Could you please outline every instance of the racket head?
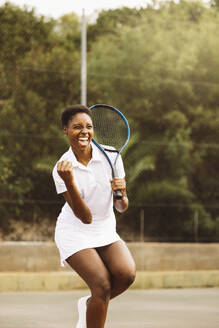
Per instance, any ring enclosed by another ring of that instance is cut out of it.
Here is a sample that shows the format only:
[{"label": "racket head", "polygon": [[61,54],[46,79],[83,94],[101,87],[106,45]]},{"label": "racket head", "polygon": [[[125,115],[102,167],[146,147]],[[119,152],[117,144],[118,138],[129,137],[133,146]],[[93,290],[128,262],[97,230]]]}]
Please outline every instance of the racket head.
[{"label": "racket head", "polygon": [[130,138],[130,128],[127,120],[123,114],[116,108],[112,106],[104,104],[97,104],[90,107],[94,129],[94,140],[99,144],[104,145],[104,147],[111,149],[115,149],[118,153],[122,152],[128,143]]},{"label": "racket head", "polygon": [[[93,122],[95,139],[93,138],[93,142],[103,153],[107,159],[111,167],[112,171],[112,177],[117,176],[116,169],[116,162],[120,154],[128,144],[130,137],[130,128],[127,120],[123,114],[116,108],[112,106],[104,104],[97,104],[90,107],[90,109],[92,112],[92,120]],[[122,194],[120,190],[116,190],[114,193],[114,198],[118,200],[122,198]],[[116,152],[117,154],[113,163],[110,158],[107,154],[107,152]]]}]

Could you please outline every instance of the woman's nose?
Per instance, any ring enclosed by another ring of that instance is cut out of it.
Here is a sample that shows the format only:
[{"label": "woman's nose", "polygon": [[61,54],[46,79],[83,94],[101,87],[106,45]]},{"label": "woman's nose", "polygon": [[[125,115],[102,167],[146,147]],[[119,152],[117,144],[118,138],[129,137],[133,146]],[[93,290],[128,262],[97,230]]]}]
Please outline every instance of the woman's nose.
[{"label": "woman's nose", "polygon": [[85,127],[83,128],[82,128],[81,132],[84,133],[88,133],[88,129]]}]

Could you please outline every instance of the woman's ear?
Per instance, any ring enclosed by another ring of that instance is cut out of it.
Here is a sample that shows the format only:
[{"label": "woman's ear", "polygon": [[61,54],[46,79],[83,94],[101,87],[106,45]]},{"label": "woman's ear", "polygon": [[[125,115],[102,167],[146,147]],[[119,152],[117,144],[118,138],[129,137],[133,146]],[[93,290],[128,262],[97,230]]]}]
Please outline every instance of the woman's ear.
[{"label": "woman's ear", "polygon": [[66,125],[63,129],[64,134],[67,135],[67,128]]}]

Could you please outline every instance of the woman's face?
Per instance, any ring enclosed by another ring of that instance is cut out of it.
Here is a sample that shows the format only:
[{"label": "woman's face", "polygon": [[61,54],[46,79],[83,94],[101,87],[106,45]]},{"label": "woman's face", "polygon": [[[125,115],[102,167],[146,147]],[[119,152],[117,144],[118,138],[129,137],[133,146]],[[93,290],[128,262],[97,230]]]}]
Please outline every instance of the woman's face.
[{"label": "woman's face", "polygon": [[74,151],[75,150],[83,150],[90,146],[90,143],[93,137],[94,133],[93,128],[93,124],[91,119],[90,116],[85,113],[77,113],[77,114],[73,116],[71,120],[69,120],[68,125],[67,127],[64,127],[64,132],[67,136],[69,140],[70,144]]}]

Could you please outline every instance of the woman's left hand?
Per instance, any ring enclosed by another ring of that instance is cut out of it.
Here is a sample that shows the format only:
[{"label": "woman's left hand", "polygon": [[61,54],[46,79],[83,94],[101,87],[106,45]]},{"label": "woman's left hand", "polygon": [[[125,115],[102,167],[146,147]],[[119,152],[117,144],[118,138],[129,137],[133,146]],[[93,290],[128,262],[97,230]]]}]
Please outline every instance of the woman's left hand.
[{"label": "woman's left hand", "polygon": [[126,190],[126,183],[125,179],[120,178],[116,177],[114,179],[110,180],[112,188],[112,191],[115,192],[116,190],[120,190],[122,194],[122,198],[118,200],[115,200],[114,198],[114,205],[117,211],[121,213],[127,210],[129,202],[127,197]]},{"label": "woman's left hand", "polygon": [[116,177],[109,181],[111,182],[112,191],[115,192],[116,190],[120,190],[123,196],[126,196],[126,183],[125,179],[117,177]]}]

